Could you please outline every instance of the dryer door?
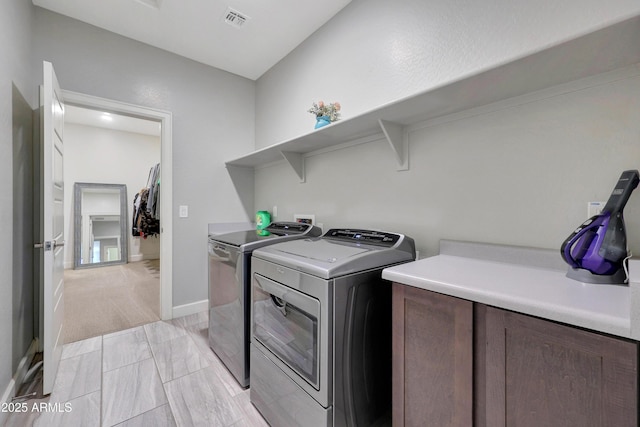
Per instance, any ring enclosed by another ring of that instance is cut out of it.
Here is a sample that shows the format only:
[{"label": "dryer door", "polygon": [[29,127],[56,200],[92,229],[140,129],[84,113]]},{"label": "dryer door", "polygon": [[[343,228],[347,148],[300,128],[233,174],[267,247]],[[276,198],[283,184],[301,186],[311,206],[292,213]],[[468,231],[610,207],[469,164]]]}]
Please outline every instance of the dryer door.
[{"label": "dryer door", "polygon": [[304,379],[317,390],[319,390],[319,342],[320,302],[316,299],[260,275],[256,274],[253,291],[253,332],[256,339],[297,374]]}]

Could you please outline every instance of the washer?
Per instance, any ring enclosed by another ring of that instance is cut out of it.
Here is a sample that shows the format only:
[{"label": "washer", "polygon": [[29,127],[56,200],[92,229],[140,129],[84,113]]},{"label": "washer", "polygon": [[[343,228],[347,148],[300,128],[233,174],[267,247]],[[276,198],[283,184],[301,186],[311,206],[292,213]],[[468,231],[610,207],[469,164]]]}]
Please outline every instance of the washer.
[{"label": "washer", "polygon": [[238,231],[209,237],[208,249],[209,261],[209,342],[210,346],[243,388],[249,386],[249,357],[250,285],[251,255],[254,249],[280,242],[308,237],[317,237],[321,235],[321,229],[312,225],[292,222],[274,222],[263,230]]},{"label": "washer", "polygon": [[276,426],[362,426],[390,424],[391,398],[391,283],[381,278],[382,268],[415,260],[414,240],[401,234],[359,229],[331,229],[321,239],[309,239],[280,243],[254,251],[252,262],[252,303],[251,382],[250,399],[270,424]]}]

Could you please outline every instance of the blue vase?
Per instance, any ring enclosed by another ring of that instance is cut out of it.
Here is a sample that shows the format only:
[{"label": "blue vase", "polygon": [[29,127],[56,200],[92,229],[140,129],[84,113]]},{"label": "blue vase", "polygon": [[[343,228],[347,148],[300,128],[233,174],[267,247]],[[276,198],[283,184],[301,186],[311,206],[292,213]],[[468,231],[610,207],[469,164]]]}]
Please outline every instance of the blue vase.
[{"label": "blue vase", "polygon": [[317,120],[314,128],[317,129],[324,126],[328,125],[331,123],[330,118],[329,116],[319,116],[315,119]]}]

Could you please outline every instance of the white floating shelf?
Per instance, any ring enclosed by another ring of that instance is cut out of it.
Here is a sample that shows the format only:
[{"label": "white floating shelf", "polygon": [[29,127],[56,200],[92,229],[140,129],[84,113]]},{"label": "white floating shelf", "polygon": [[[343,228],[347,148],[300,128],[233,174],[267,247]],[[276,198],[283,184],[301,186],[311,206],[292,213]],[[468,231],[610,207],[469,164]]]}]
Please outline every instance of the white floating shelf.
[{"label": "white floating shelf", "polygon": [[640,17],[635,17],[622,22],[527,56],[428,90],[422,93],[398,100],[357,116],[340,121],[291,139],[270,146],[226,162],[226,166],[254,167],[285,159],[304,183],[304,154],[377,134],[383,134],[387,139],[399,170],[407,170],[409,166],[408,137],[406,127],[413,124],[514,97],[627,66],[640,63]]}]

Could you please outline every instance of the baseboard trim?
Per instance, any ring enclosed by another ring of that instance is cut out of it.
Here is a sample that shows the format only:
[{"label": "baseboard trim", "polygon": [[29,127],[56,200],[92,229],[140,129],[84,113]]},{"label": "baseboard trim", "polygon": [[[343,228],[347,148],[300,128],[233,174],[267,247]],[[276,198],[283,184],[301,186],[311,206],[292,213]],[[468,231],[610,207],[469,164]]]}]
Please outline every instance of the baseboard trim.
[{"label": "baseboard trim", "polygon": [[195,302],[178,306],[174,306],[172,312],[174,318],[181,317],[206,311],[209,309],[209,303],[208,299],[204,300],[198,301]]},{"label": "baseboard trim", "polygon": [[[38,341],[36,337],[31,343],[26,353],[20,361],[15,373],[11,379],[2,395],[0,402],[3,403],[10,403],[12,398],[15,397],[33,360],[38,348]],[[0,425],[4,425],[8,416],[8,412],[0,411]]]},{"label": "baseboard trim", "polygon": [[129,262],[137,262],[145,260],[151,260],[160,259],[160,254],[158,253],[155,253],[151,254],[138,254],[129,256]]}]

